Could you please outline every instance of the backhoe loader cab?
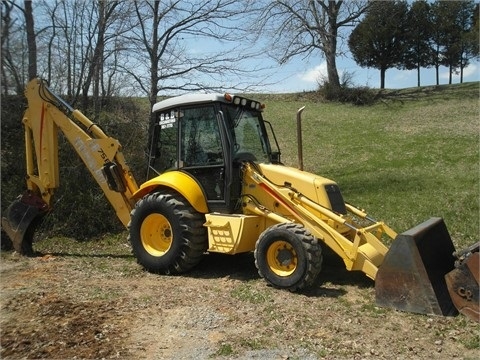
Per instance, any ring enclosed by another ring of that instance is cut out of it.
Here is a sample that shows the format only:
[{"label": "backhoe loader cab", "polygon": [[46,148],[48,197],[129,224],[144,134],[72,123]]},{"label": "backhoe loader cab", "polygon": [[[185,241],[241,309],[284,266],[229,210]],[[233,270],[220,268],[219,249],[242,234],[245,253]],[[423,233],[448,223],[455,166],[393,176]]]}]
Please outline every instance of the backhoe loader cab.
[{"label": "backhoe loader cab", "polygon": [[[342,259],[347,270],[360,271],[375,281],[376,300],[379,305],[412,312],[452,315],[459,310],[480,322],[478,277],[479,245],[456,253],[457,263],[452,253],[455,249],[442,218],[433,218],[399,235],[382,221],[375,220],[364,211],[345,202],[337,184],[331,180],[302,170],[283,165],[280,160],[280,152],[271,125],[262,118],[263,107],[259,102],[233,95],[203,94],[178,96],[155,104],[152,110],[155,120],[150,124],[147,180],[138,186],[125,161],[120,143],[50,90],[45,81],[35,78],[26,87],[28,107],[22,120],[25,132],[26,168],[27,191],[16,199],[2,215],[2,227],[18,252],[29,255],[33,254],[32,239],[35,226],[44,215],[53,209],[53,194],[59,183],[57,134],[62,131],[102,190],[122,223],[128,228],[130,244],[138,263],[150,272],[172,274],[184,273],[197,265],[206,251],[227,254],[253,252],[259,275],[274,287],[295,291],[312,285],[322,268],[323,247],[328,247]],[[297,115],[297,132],[300,128],[300,109]],[[384,243],[392,243],[390,250]],[[299,135],[299,160],[301,152]]]},{"label": "backhoe loader cab", "polygon": [[176,170],[184,172],[194,179],[203,191],[209,210],[229,213],[234,211],[240,195],[239,161],[246,160],[268,163],[279,163],[278,146],[275,139],[273,150],[267,132],[266,124],[262,118],[262,106],[259,102],[228,94],[195,94],[176,97],[157,103],[153,108],[155,121],[150,127],[150,137],[149,162],[147,179],[169,171]]}]

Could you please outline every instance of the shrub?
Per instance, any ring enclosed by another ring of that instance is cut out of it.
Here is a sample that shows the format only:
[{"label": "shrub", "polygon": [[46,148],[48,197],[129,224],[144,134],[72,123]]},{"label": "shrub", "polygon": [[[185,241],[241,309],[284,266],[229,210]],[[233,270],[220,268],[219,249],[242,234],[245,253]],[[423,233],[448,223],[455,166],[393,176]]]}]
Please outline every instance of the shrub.
[{"label": "shrub", "polygon": [[376,100],[376,92],[367,87],[349,87],[342,83],[340,86],[341,87],[333,86],[328,82],[324,82],[320,86],[318,91],[326,100],[331,101],[337,101],[343,103],[351,103],[355,105],[372,105]]}]

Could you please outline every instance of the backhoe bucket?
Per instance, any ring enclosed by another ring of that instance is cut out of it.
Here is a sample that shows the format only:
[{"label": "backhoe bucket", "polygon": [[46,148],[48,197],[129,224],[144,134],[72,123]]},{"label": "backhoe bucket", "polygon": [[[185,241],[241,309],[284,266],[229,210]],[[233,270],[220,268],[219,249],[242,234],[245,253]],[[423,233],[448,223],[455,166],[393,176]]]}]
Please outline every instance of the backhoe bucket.
[{"label": "backhoe bucket", "polygon": [[448,289],[452,300],[455,306],[462,314],[479,323],[480,323],[479,296],[480,260],[479,243],[477,243],[473,251],[468,253],[465,257],[460,257],[455,266],[456,268],[447,274],[445,277]]},{"label": "backhoe bucket", "polygon": [[34,255],[32,246],[33,232],[43,216],[45,215],[48,209],[48,205],[39,197],[31,193],[26,193],[21,195],[10,205],[2,216],[1,222],[2,228],[9,237],[15,250],[23,255],[31,256]]},{"label": "backhoe bucket", "polygon": [[375,279],[376,301],[377,305],[415,313],[453,316],[459,314],[451,300],[445,280],[445,275],[454,269],[455,259],[453,255],[455,249],[443,219],[439,218],[431,218],[423,223],[397,236],[380,266]]}]

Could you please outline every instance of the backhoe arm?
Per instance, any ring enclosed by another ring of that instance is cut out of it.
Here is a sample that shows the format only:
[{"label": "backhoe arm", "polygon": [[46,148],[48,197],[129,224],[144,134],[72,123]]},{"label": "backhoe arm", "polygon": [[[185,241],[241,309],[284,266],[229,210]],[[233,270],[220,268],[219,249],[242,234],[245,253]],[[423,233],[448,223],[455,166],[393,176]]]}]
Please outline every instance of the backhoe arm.
[{"label": "backhoe arm", "polygon": [[28,106],[23,119],[25,134],[27,192],[16,199],[2,216],[2,227],[10,237],[16,250],[26,254],[32,251],[31,246],[32,226],[46,213],[52,209],[52,200],[55,189],[59,187],[58,133],[61,132],[73,147],[101,188],[108,200],[114,208],[119,219],[126,227],[130,218],[130,212],[135,203],[132,195],[138,188],[135,179],[125,161],[119,141],[106,135],[100,128],[79,111],[74,109],[51,91],[43,80],[35,79],[28,83],[25,93],[28,101]]}]

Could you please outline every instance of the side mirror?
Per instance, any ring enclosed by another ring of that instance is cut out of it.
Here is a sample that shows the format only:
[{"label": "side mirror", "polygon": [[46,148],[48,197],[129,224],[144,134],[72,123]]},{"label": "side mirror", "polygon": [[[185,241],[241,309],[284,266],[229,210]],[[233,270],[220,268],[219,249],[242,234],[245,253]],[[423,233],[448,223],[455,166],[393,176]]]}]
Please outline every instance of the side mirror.
[{"label": "side mirror", "polygon": [[271,155],[271,160],[273,164],[281,164],[280,155],[282,154],[278,151],[276,152],[272,152]]}]

